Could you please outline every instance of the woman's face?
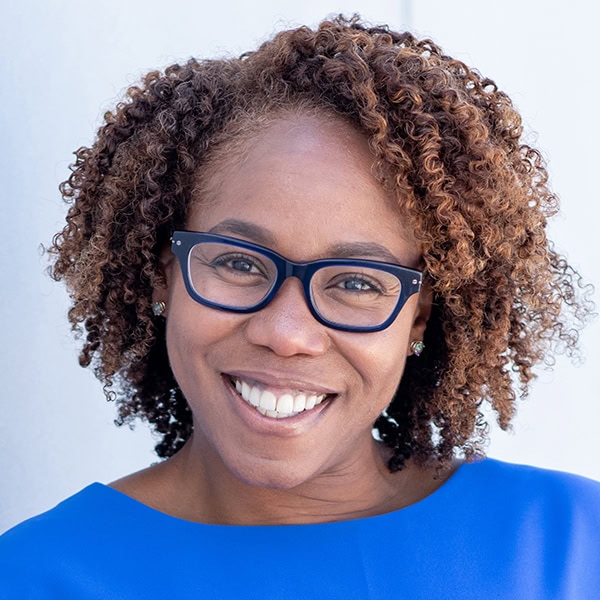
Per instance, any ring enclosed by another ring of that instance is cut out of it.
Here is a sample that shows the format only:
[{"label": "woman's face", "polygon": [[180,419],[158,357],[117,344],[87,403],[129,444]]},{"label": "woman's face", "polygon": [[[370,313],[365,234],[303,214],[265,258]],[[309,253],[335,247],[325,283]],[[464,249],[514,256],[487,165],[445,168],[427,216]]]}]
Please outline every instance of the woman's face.
[{"label": "woman's face", "polygon": [[[329,328],[314,320],[305,301],[300,281],[289,277],[271,303],[257,313],[237,314],[207,308],[191,299],[185,289],[178,262],[168,262],[167,337],[169,357],[176,378],[192,410],[195,430],[193,444],[210,469],[225,469],[249,484],[286,489],[313,479],[357,467],[373,450],[371,431],[374,421],[390,402],[401,377],[410,342],[423,337],[427,308],[414,294],[389,329],[373,333],[344,332]],[[252,143],[246,157],[231,160],[211,182],[211,201],[197,202],[185,226],[189,230],[218,233],[267,246],[290,260],[301,262],[338,256],[341,248],[356,248],[351,257],[381,260],[418,268],[420,257],[418,248],[403,226],[403,220],[389,196],[371,174],[372,157],[363,136],[343,122],[296,116],[275,122]],[[295,403],[299,395],[323,402],[290,418],[276,418],[264,415],[242,398],[234,383],[258,394],[289,395]]]}]

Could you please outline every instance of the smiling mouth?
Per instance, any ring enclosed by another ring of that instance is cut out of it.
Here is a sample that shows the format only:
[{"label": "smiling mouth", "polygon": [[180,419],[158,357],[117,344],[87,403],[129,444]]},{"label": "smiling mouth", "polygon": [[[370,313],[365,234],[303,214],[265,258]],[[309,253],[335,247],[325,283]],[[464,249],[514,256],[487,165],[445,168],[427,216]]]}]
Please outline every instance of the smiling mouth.
[{"label": "smiling mouth", "polygon": [[277,396],[273,391],[257,386],[238,377],[228,376],[229,379],[241,398],[248,404],[253,407],[264,416],[280,419],[293,417],[303,412],[310,411],[325,401],[332,399],[336,394],[317,394],[309,392],[294,391],[286,391]]}]

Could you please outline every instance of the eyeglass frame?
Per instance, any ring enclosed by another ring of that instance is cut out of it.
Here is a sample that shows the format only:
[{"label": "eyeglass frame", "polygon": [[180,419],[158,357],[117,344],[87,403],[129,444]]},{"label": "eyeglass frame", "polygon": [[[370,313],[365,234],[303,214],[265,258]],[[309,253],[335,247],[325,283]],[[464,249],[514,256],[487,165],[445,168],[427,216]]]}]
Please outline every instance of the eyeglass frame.
[{"label": "eyeglass frame", "polygon": [[[247,314],[257,312],[267,306],[274,298],[288,277],[297,277],[302,285],[306,303],[313,317],[320,323],[330,328],[342,331],[367,333],[381,331],[390,326],[397,317],[409,298],[420,291],[422,283],[422,271],[397,264],[374,260],[363,259],[330,258],[304,262],[292,262],[269,248],[247,241],[219,234],[180,230],[175,230],[171,237],[171,248],[180,265],[185,287],[191,298],[202,305],[222,311]],[[373,326],[360,326],[346,325],[328,320],[319,313],[312,300],[310,285],[312,277],[323,267],[342,266],[372,268],[393,274],[400,281],[400,291],[396,305],[390,315],[383,323]],[[271,289],[261,301],[251,307],[238,307],[217,303],[200,296],[191,283],[189,257],[194,246],[204,242],[221,243],[249,250],[265,256],[272,261],[276,269],[276,277]]]}]

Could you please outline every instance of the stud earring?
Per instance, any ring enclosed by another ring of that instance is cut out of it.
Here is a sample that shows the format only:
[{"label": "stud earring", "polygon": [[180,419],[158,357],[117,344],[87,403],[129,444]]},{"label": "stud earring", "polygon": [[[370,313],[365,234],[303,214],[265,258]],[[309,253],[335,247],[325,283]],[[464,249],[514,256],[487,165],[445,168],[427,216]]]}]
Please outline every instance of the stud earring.
[{"label": "stud earring", "polygon": [[152,303],[152,311],[155,316],[162,316],[164,312],[166,309],[166,303],[162,301],[156,301]]},{"label": "stud earring", "polygon": [[418,357],[421,355],[425,348],[425,344],[421,341],[415,341],[411,342],[410,347],[412,354],[413,354]]}]

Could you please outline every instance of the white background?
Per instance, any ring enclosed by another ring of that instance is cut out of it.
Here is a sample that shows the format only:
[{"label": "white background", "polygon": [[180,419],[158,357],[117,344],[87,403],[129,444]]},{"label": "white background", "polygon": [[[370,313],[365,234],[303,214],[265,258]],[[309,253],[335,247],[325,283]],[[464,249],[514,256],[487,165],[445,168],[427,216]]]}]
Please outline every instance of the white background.
[{"label": "white background", "polygon": [[[0,405],[0,531],[50,506],[94,480],[107,482],[155,461],[152,437],[141,424],[133,431],[113,427],[114,407],[106,403],[97,380],[77,365],[77,350],[66,321],[67,298],[64,290],[42,273],[47,264],[38,247],[62,227],[64,208],[56,187],[67,175],[73,149],[91,142],[104,110],[113,106],[124,88],[150,69],[188,58],[233,55],[254,47],[277,30],[298,24],[314,24],[328,14],[359,12],[372,22],[386,22],[396,29],[408,27],[439,42],[446,51],[492,77],[511,96],[523,114],[530,140],[538,143],[549,161],[553,185],[562,200],[563,214],[550,227],[556,243],[595,285],[600,283],[598,175],[600,171],[597,37],[598,9],[589,1],[528,0],[495,2],[468,0],[359,1],[247,2],[210,3],[179,0],[86,1],[4,0],[0,9],[0,135],[1,227],[0,359],[2,382]],[[577,472],[600,480],[598,429],[600,406],[596,374],[600,365],[600,324],[597,320],[582,336],[586,362],[579,368],[560,358],[553,373],[542,373],[529,399],[521,407],[511,435],[494,430],[488,454],[504,459]]]}]

